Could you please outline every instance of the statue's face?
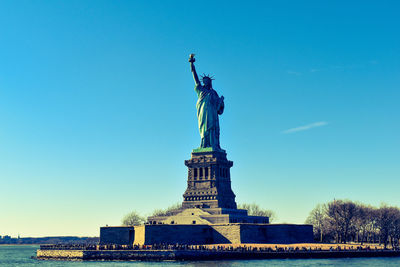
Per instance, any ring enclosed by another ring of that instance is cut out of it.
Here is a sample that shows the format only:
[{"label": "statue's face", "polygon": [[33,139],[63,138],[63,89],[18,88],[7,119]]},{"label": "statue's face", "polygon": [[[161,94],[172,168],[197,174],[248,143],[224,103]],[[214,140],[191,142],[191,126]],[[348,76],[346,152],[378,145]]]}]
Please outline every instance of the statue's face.
[{"label": "statue's face", "polygon": [[203,78],[203,83],[205,87],[210,88],[211,86],[211,79],[207,77]]}]

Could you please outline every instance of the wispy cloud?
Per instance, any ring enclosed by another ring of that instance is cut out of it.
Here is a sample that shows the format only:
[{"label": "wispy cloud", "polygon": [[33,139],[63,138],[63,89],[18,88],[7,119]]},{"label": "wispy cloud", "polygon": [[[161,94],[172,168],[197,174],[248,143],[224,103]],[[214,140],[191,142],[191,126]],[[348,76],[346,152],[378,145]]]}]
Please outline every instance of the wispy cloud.
[{"label": "wispy cloud", "polygon": [[302,74],[299,72],[294,71],[290,70],[288,70],[287,73],[291,75],[295,75],[298,76]]},{"label": "wispy cloud", "polygon": [[301,131],[309,130],[310,129],[327,125],[328,123],[324,121],[319,121],[321,122],[317,122],[301,126],[293,128],[292,128],[282,131],[282,133],[286,134],[293,133]]}]

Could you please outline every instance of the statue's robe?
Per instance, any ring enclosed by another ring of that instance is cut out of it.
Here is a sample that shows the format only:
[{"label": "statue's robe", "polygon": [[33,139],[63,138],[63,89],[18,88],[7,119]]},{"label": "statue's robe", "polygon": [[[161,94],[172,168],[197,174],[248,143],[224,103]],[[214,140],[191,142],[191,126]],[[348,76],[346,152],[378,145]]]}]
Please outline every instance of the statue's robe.
[{"label": "statue's robe", "polygon": [[198,96],[198,100],[196,105],[199,130],[201,138],[201,148],[211,147],[216,150],[220,150],[219,140],[219,136],[220,132],[218,115],[223,113],[224,105],[223,101],[218,95],[216,91],[213,88],[207,89],[200,84],[195,86],[195,91]]}]

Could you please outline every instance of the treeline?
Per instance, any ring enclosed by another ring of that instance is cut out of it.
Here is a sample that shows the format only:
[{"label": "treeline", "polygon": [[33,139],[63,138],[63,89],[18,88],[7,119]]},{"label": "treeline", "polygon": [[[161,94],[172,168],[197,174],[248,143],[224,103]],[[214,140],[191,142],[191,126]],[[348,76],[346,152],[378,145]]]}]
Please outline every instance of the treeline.
[{"label": "treeline", "polygon": [[400,208],[386,205],[375,207],[347,200],[335,200],[325,204],[318,204],[310,213],[305,223],[314,225],[314,237],[316,241],[323,242],[329,242],[344,243],[348,242],[371,243],[375,243],[384,244],[385,248],[389,243],[394,247],[398,247],[400,238]]}]

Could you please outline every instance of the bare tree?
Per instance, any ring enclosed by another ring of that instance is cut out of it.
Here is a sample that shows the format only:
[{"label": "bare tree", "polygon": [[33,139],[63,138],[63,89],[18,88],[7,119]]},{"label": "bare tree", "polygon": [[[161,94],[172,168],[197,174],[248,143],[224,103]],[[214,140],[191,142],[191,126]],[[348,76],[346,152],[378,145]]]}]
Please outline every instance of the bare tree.
[{"label": "bare tree", "polygon": [[399,247],[400,235],[400,209],[397,208],[397,212],[395,220],[393,225],[392,238],[392,246],[395,247]]},{"label": "bare tree", "polygon": [[323,236],[327,230],[327,223],[328,225],[326,211],[327,213],[327,206],[324,204],[318,204],[310,213],[306,220],[306,223],[309,224],[313,225],[314,236],[317,237],[315,240],[319,239],[319,242],[323,242]]},{"label": "bare tree", "polygon": [[368,242],[371,235],[375,235],[376,233],[376,215],[377,209],[371,206],[369,206],[362,204],[358,204],[358,215],[355,221],[356,228],[357,230],[357,241],[363,244],[363,242]]},{"label": "bare tree", "polygon": [[350,231],[354,231],[355,227],[355,221],[357,217],[357,213],[358,211],[357,206],[354,202],[347,200],[345,201],[341,200],[335,200],[332,202],[328,203],[327,207],[327,215],[336,234],[336,241],[337,243],[341,242],[345,243],[347,242]]},{"label": "bare tree", "polygon": [[182,207],[182,204],[179,202],[172,205],[165,209],[158,209],[154,210],[151,216],[169,216],[173,215],[179,211]]},{"label": "bare tree", "polygon": [[276,215],[274,211],[266,209],[261,208],[258,204],[252,203],[253,204],[249,204],[243,203],[245,204],[239,204],[238,207],[240,209],[245,209],[248,211],[248,215],[253,216],[264,216],[269,217],[269,221],[270,223],[275,220],[276,220]]},{"label": "bare tree", "polygon": [[380,243],[383,243],[385,248],[386,248],[388,243],[390,235],[395,235],[396,229],[396,223],[397,219],[400,215],[399,214],[399,209],[395,207],[391,207],[386,205],[382,205],[378,210],[377,215],[377,225],[379,230],[380,238]]},{"label": "bare tree", "polygon": [[131,226],[140,225],[144,223],[145,222],[145,218],[139,215],[136,211],[132,211],[123,217],[122,221],[122,225],[127,226]]}]

